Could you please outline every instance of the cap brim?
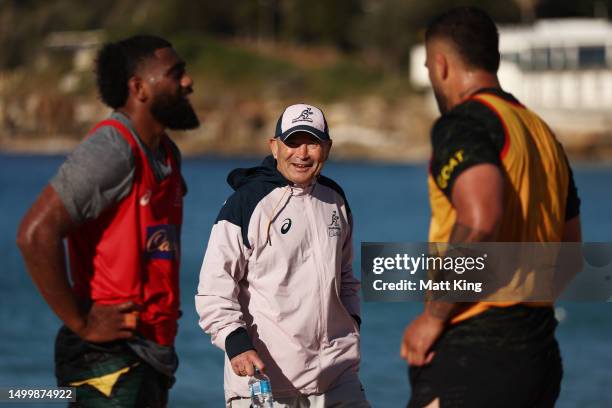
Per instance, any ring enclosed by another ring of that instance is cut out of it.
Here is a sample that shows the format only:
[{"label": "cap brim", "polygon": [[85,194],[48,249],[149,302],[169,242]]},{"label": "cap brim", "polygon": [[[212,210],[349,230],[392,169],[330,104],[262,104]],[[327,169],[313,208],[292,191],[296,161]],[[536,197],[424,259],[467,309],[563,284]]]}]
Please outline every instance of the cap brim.
[{"label": "cap brim", "polygon": [[280,135],[276,136],[282,141],[285,141],[292,135],[296,133],[303,132],[311,134],[317,138],[322,141],[327,141],[331,139],[328,134],[317,129],[311,126],[304,125],[300,125],[293,127]]}]

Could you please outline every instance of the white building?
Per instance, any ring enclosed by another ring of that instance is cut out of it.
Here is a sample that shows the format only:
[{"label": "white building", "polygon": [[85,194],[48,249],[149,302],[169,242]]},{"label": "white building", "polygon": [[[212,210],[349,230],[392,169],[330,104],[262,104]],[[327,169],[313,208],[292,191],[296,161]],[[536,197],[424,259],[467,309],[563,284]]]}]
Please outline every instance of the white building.
[{"label": "white building", "polygon": [[[573,131],[609,131],[612,127],[612,24],[604,19],[556,19],[538,21],[532,26],[503,26],[499,28],[502,59],[499,71],[499,77],[502,87],[513,94],[527,106],[540,114],[555,127]],[[411,80],[414,86],[422,89],[429,88],[427,72],[424,66],[425,54],[424,45],[418,45],[411,50]]]},{"label": "white building", "polygon": [[91,30],[87,31],[71,31],[53,32],[48,35],[45,42],[46,47],[50,50],[71,53],[73,60],[73,67],[76,71],[81,72],[90,71],[93,67],[96,54],[104,38],[104,32],[101,30]]}]

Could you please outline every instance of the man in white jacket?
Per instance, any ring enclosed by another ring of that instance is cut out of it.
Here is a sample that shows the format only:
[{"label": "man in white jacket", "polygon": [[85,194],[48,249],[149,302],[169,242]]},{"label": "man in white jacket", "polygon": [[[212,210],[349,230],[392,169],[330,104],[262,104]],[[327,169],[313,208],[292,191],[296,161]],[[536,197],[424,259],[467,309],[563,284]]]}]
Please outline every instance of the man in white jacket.
[{"label": "man in white jacket", "polygon": [[270,378],[276,407],[369,407],[358,376],[360,358],[359,343],[360,308],[358,291],[360,284],[352,272],[352,217],[344,192],[334,181],[319,174],[332,146],[325,115],[315,106],[299,104],[287,107],[278,120],[275,135],[269,142],[272,153],[259,167],[233,170],[228,177],[228,183],[236,190],[225,203],[213,227],[201,271],[195,303],[202,329],[211,336],[213,344],[225,351],[225,397],[228,407],[250,407],[248,377],[254,374],[254,367],[265,371]]}]

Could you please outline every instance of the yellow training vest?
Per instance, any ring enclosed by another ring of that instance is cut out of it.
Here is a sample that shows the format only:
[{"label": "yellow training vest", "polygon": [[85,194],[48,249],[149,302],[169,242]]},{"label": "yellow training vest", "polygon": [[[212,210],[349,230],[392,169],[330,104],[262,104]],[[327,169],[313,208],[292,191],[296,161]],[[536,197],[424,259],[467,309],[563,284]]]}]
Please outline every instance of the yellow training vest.
[{"label": "yellow training vest", "polygon": [[[546,123],[535,114],[520,104],[506,100],[493,94],[480,93],[470,98],[489,107],[499,118],[505,130],[505,144],[500,155],[504,172],[504,207],[498,242],[561,242],[565,220],[566,202],[568,193],[569,173],[563,149]],[[430,202],[432,213],[429,235],[429,242],[448,242],[456,217],[454,208],[430,173],[428,180]],[[493,306],[502,307],[514,305],[519,302],[478,302],[454,318],[451,323],[456,323],[478,314]]]}]

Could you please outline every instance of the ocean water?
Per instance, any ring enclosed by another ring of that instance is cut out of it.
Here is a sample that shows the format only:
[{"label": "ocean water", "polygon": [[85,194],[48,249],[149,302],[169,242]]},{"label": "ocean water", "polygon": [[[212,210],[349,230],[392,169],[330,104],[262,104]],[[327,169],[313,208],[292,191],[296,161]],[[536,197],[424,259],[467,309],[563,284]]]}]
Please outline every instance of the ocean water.
[{"label": "ocean water", "polygon": [[[25,270],[14,241],[19,220],[64,159],[58,156],[22,156],[0,155],[0,256],[3,266],[0,270],[0,386],[53,386],[53,340],[60,323],[39,295]],[[220,207],[231,192],[224,179],[232,168],[256,165],[258,160],[209,158],[184,160],[184,172],[189,188],[185,206],[185,221],[183,233],[183,261],[181,281],[183,315],[176,344],[180,359],[177,382],[171,392],[171,407],[223,407],[223,353],[211,345],[209,337],[199,329],[193,303],[199,270],[210,229]],[[359,243],[363,241],[387,241],[410,242],[426,240],[429,212],[427,198],[425,165],[392,165],[355,162],[330,163],[326,167],[324,173],[343,185],[355,217],[354,241],[356,248],[355,270],[359,270]],[[564,316],[557,331],[564,363],[564,377],[558,407],[612,407],[612,305],[604,303],[568,303],[558,306]],[[362,303],[362,355],[361,378],[373,407],[403,407],[410,397],[405,365],[399,357],[399,343],[404,327],[422,308],[418,303]],[[574,170],[582,205],[583,232],[585,241],[612,242],[612,166],[576,164]]]}]

